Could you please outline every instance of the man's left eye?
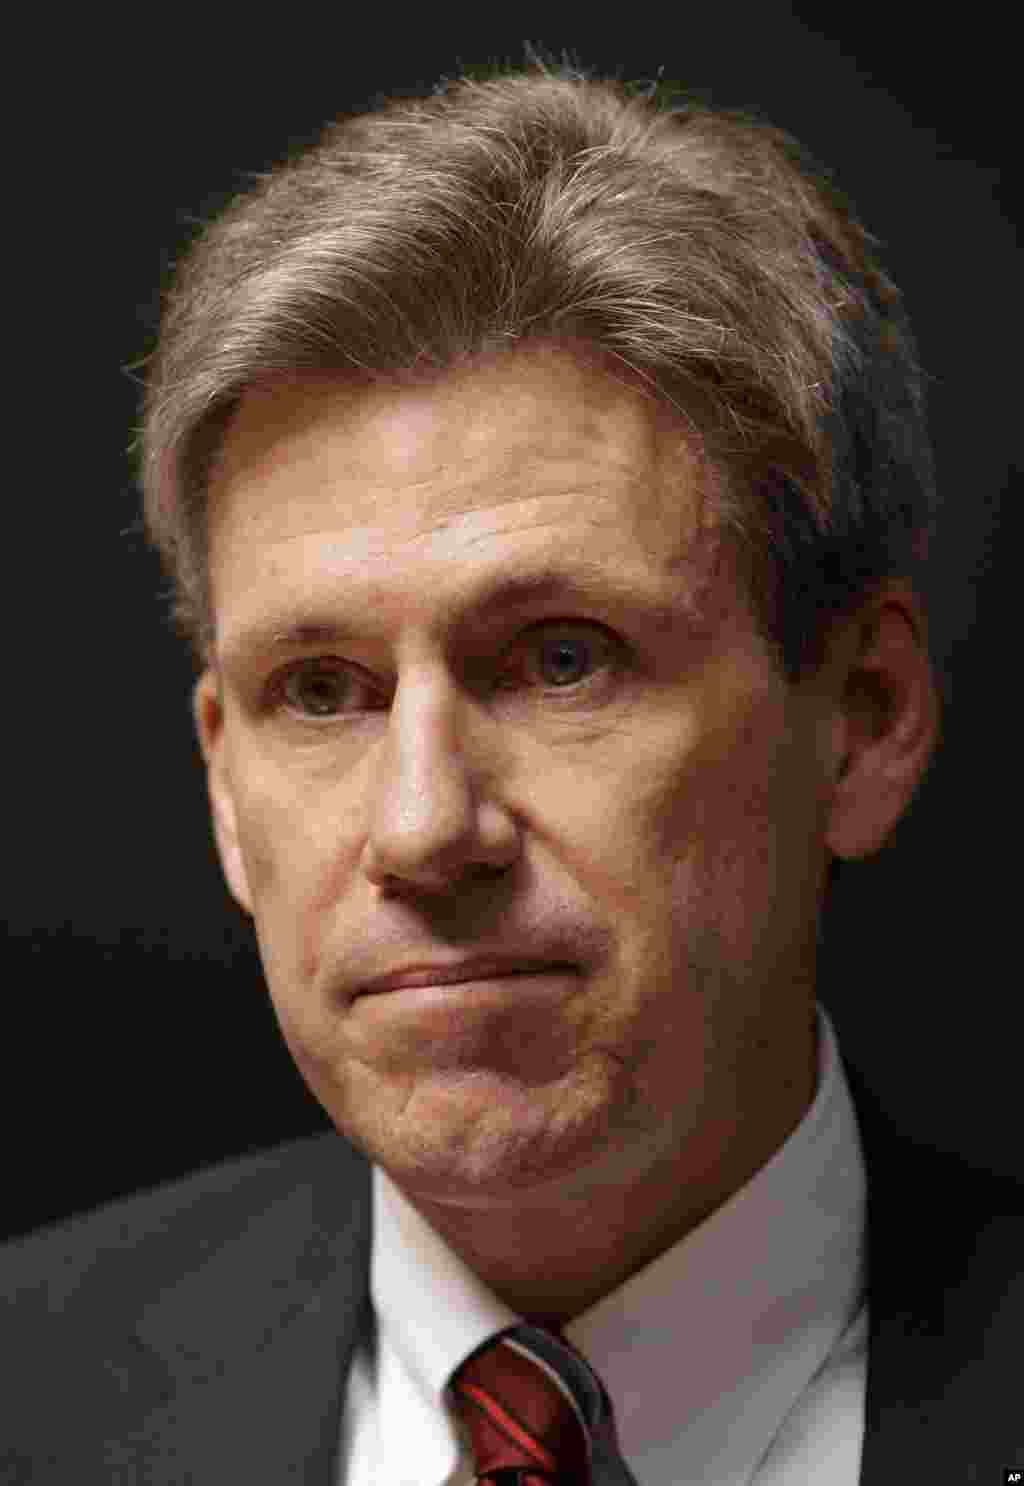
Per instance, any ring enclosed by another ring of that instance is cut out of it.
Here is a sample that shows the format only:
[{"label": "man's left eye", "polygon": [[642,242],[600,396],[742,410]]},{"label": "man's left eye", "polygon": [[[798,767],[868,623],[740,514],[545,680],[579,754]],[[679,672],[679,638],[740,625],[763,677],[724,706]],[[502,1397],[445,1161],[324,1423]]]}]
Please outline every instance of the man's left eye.
[{"label": "man's left eye", "polygon": [[571,625],[547,626],[543,634],[530,641],[528,651],[538,658],[536,669],[542,684],[560,690],[570,688],[589,678],[581,672],[589,672],[607,659],[611,647],[607,637],[595,625]]},{"label": "man's left eye", "polygon": [[[595,622],[562,622],[537,625],[512,647],[513,660],[502,669],[494,684],[499,690],[531,686],[550,692],[578,692],[598,683],[615,658],[614,638]],[[374,689],[368,678],[335,657],[322,656],[298,663],[274,681],[271,693],[275,700],[305,720],[326,720],[366,710],[367,698],[375,710],[388,705],[386,698]]]}]

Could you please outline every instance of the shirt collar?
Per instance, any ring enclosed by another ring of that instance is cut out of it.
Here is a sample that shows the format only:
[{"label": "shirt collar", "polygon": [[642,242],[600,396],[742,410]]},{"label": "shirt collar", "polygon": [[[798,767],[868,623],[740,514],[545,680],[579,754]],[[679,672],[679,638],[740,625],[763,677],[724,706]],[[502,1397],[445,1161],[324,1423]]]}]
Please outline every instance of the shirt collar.
[{"label": "shirt collar", "polygon": [[[830,1017],[818,1002],[818,1079],[815,1098],[791,1135],[748,1182],[694,1230],[565,1327],[565,1334],[599,1372],[614,1403],[621,1447],[634,1469],[651,1480],[678,1479],[681,1450],[694,1478],[745,1479],[773,1440],[786,1414],[828,1356],[862,1302],[866,1181],[856,1117]],[[374,1228],[371,1291],[383,1347],[434,1418],[439,1480],[455,1456],[455,1433],[445,1417],[444,1392],[453,1369],[491,1334],[520,1320],[454,1253],[377,1165],[373,1170]]]}]

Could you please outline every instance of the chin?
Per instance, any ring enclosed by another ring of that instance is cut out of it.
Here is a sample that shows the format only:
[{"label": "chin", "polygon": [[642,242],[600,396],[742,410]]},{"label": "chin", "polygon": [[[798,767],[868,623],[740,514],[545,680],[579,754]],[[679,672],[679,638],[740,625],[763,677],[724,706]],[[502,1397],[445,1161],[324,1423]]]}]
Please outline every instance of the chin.
[{"label": "chin", "polygon": [[494,1197],[551,1182],[562,1182],[575,1171],[592,1164],[607,1146],[613,1123],[609,1089],[600,1090],[574,1072],[551,1084],[531,1087],[505,1075],[475,1071],[418,1080],[401,1100],[372,1106],[363,1099],[347,1100],[347,1112],[357,1118],[333,1118],[337,1128],[401,1186],[441,1200],[480,1195]]}]

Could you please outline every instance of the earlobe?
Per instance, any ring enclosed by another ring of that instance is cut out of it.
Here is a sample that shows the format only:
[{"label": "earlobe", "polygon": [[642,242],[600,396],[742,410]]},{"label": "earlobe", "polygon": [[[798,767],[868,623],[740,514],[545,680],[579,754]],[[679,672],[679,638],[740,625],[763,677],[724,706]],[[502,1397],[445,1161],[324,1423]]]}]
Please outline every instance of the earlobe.
[{"label": "earlobe", "polygon": [[207,784],[214,838],[229,891],[245,912],[251,915],[253,911],[247,876],[239,842],[236,805],[226,763],[224,743],[224,710],[217,676],[210,670],[205,670],[193,689],[192,707],[197,736],[207,772]]},{"label": "earlobe", "polygon": [[834,855],[849,860],[867,856],[881,848],[910,804],[925,773],[937,743],[939,728],[938,699],[930,662],[923,640],[924,626],[912,590],[900,588],[887,593],[861,616],[857,625],[858,640],[841,675],[843,724],[835,736],[843,741],[837,756],[826,843]]}]

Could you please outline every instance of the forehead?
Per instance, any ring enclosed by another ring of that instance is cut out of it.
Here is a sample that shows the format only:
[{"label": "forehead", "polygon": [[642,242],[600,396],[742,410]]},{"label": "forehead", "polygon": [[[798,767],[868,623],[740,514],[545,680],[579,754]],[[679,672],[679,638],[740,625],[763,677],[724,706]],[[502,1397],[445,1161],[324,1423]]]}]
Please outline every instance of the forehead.
[{"label": "forehead", "polygon": [[386,571],[396,579],[415,568],[442,582],[455,567],[533,559],[543,550],[621,564],[623,569],[674,565],[692,549],[705,520],[706,472],[687,432],[626,369],[620,374],[557,347],[487,359],[457,372],[387,385],[354,382],[323,374],[290,377],[246,393],[228,427],[210,485],[211,575],[216,609],[244,597],[248,608],[273,586],[340,582]]},{"label": "forehead", "polygon": [[[583,478],[617,475],[637,498],[671,484],[674,508],[692,506],[700,488],[694,439],[628,366],[549,345],[481,359],[463,370],[387,384],[370,383],[322,372],[282,377],[245,393],[230,422],[211,479],[211,506],[223,506],[224,492],[244,488],[250,511],[262,492],[273,495],[288,487],[288,506],[299,517],[303,495],[322,496],[325,485],[344,492],[356,522],[381,516],[381,494],[395,488],[459,510],[474,494],[521,493],[531,478],[567,476],[566,463]],[[486,482],[486,491],[475,490],[480,477]]]}]

